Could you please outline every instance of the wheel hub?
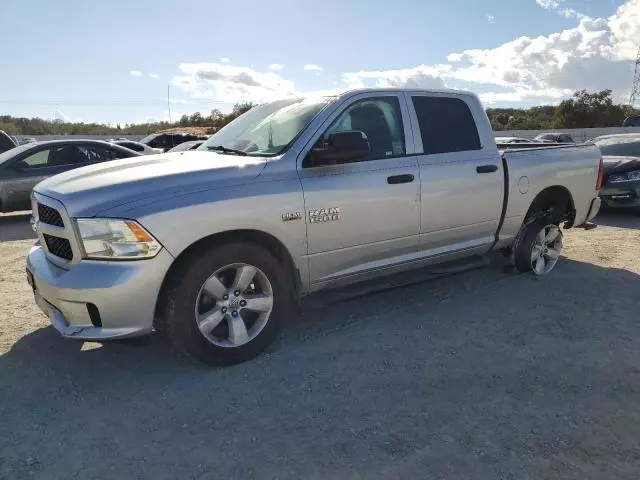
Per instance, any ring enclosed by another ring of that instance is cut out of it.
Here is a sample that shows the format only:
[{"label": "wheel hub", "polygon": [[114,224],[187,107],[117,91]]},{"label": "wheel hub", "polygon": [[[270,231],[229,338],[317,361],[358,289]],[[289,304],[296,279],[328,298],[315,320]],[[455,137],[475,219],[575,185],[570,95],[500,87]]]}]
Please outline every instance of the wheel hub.
[{"label": "wheel hub", "polygon": [[551,224],[544,227],[538,234],[532,246],[531,259],[531,270],[537,275],[543,275],[551,271],[555,266],[562,249],[563,242],[562,239],[562,233],[558,226]]},{"label": "wheel hub", "polygon": [[244,344],[256,337],[265,326],[269,320],[273,306],[273,292],[270,281],[262,271],[254,266],[242,263],[237,263],[220,268],[209,277],[199,291],[195,307],[196,322],[201,333],[213,344],[224,347],[236,347]]}]

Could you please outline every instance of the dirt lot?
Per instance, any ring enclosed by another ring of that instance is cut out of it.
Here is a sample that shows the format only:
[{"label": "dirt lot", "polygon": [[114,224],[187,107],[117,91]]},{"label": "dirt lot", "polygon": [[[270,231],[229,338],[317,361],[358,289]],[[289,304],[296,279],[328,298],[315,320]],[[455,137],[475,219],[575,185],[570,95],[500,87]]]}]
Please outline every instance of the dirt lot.
[{"label": "dirt lot", "polygon": [[467,273],[341,301],[321,299],[309,302],[270,353],[249,363],[226,369],[210,369],[172,354],[160,337],[146,346],[83,344],[61,339],[34,305],[24,277],[24,256],[32,240],[27,216],[0,216],[0,478],[103,479],[305,478],[538,479],[581,478],[638,479],[640,468],[640,216],[610,215],[599,218],[600,227],[593,232],[573,231],[566,234],[566,256],[548,279],[503,273],[499,264]]}]

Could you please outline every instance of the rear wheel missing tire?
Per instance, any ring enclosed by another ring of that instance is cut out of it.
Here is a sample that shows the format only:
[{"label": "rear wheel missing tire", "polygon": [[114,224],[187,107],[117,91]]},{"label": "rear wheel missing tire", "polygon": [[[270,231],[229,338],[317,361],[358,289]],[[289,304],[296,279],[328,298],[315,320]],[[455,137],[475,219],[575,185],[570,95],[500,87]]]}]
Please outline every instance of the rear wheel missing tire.
[{"label": "rear wheel missing tire", "polygon": [[531,272],[537,276],[545,275],[552,271],[556,265],[562,251],[563,243],[563,235],[558,225],[552,224],[548,224],[538,221],[527,225],[521,235],[521,239],[515,249],[515,262],[516,266],[520,272]]},{"label": "rear wheel missing tire", "polygon": [[186,259],[172,278],[164,311],[168,337],[178,348],[207,363],[219,365],[240,363],[260,354],[275,340],[281,327],[283,317],[287,309],[289,297],[281,265],[268,251],[256,245],[236,243],[196,251]]}]

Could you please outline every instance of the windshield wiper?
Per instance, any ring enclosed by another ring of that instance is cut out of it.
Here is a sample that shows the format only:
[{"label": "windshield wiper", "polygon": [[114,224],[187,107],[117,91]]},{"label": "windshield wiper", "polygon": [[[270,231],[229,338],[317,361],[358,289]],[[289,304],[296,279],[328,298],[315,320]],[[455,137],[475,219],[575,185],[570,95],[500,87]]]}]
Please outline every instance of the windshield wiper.
[{"label": "windshield wiper", "polygon": [[241,150],[233,149],[225,147],[221,145],[217,145],[213,146],[207,146],[207,149],[221,152],[227,154],[231,153],[236,154],[242,156],[247,156],[247,153]]}]

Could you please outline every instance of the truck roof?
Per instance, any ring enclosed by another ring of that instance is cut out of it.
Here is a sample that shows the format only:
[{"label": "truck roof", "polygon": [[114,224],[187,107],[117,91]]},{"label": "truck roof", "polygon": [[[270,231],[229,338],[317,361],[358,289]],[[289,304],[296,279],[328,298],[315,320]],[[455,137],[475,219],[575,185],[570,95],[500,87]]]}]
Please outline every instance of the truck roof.
[{"label": "truck roof", "polygon": [[473,92],[464,90],[448,89],[417,88],[397,87],[373,87],[369,88],[361,88],[349,89],[337,94],[338,97],[349,96],[355,94],[364,93],[387,92],[411,92],[434,93],[442,94],[463,95],[477,97],[477,95]]}]

